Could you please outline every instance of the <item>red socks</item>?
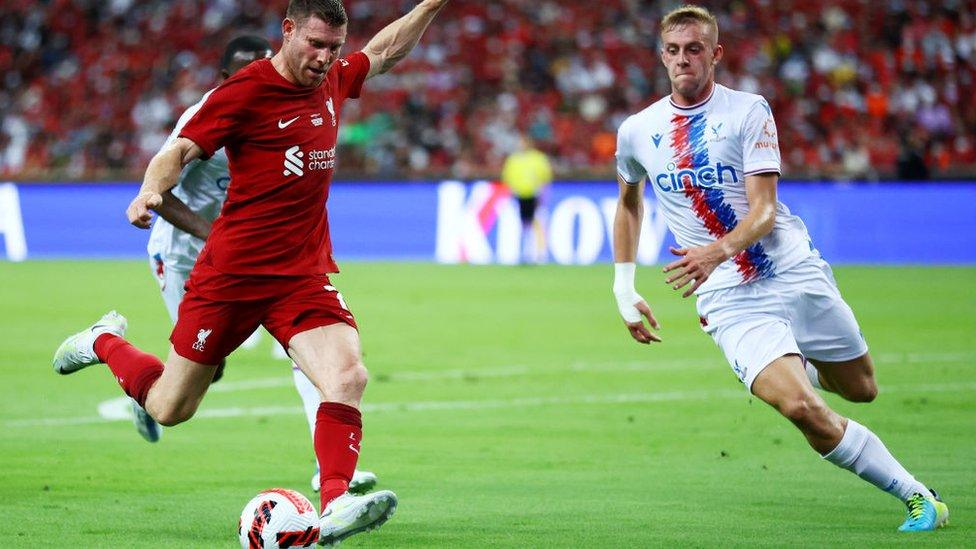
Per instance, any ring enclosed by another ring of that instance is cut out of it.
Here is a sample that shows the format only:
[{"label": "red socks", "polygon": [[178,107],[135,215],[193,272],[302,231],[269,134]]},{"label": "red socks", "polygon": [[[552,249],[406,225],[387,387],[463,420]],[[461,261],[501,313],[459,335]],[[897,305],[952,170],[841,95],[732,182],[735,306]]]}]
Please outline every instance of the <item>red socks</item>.
[{"label": "red socks", "polygon": [[327,504],[347,491],[358,461],[362,431],[361,413],[358,409],[341,403],[333,402],[322,402],[318,408],[314,438],[314,446],[320,469],[320,486],[321,508],[323,512]]},{"label": "red socks", "polygon": [[95,341],[94,346],[95,354],[100,360],[108,365],[125,393],[137,401],[139,405],[145,407],[145,403],[149,390],[163,372],[163,364],[157,357],[141,351],[122,338],[113,334],[106,333],[98,336]]}]

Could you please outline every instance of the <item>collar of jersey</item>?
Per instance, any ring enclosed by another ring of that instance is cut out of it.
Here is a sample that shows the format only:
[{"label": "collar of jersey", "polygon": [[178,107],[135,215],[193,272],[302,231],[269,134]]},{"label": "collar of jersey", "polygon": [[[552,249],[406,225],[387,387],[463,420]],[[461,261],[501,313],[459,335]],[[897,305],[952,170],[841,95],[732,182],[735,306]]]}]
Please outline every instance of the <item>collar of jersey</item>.
[{"label": "collar of jersey", "polygon": [[685,107],[677,105],[670,96],[668,100],[673,109],[686,113],[699,109],[706,105],[714,96],[718,85],[717,83],[713,83],[712,89],[709,95],[702,101],[694,105]]}]

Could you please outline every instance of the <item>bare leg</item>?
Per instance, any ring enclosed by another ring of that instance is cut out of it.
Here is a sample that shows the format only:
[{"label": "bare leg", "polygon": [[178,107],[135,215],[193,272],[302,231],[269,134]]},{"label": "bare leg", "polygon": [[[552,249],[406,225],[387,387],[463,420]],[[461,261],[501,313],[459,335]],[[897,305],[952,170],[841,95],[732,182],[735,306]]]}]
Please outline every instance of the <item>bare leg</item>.
[{"label": "bare leg", "polygon": [[171,348],[162,374],[149,391],[145,404],[145,409],[160,424],[170,426],[181,423],[191,418],[196,411],[212,381],[218,366],[200,364],[180,356]]},{"label": "bare leg", "polygon": [[362,362],[358,332],[348,324],[338,323],[327,326],[315,328],[295,335],[289,343],[289,354],[308,379],[317,387],[324,401],[338,402],[358,409],[367,381],[367,371]]},{"label": "bare leg", "polygon": [[829,408],[807,379],[801,359],[796,355],[786,355],[774,361],[762,371],[753,383],[752,389],[754,394],[775,408],[801,430],[809,443],[824,459],[856,474],[864,480],[904,501],[908,501],[914,494],[929,495],[928,489],[914,478],[892,455],[879,438],[866,427],[854,421],[842,417]]},{"label": "bare leg", "polygon": [[772,406],[801,430],[811,446],[821,454],[826,454],[836,447],[843,436],[847,421],[827,406],[823,399],[812,387],[806,377],[800,357],[796,355],[787,355],[775,360],[762,371],[753,383],[752,390],[755,395]]},{"label": "bare leg", "polygon": [[320,471],[320,487],[321,509],[325,510],[329,504],[347,492],[358,461],[362,436],[362,424],[359,406],[367,380],[367,373],[361,359],[358,331],[346,324],[339,323],[308,330],[293,336],[289,342],[289,353],[301,370],[316,387],[322,398],[317,410],[313,440]]},{"label": "bare leg", "polygon": [[838,394],[847,400],[854,402],[871,402],[876,398],[878,390],[874,375],[873,363],[870,354],[866,353],[859,357],[848,361],[838,362],[827,362],[811,359],[807,360],[815,366],[819,374],[819,380],[824,389]]}]

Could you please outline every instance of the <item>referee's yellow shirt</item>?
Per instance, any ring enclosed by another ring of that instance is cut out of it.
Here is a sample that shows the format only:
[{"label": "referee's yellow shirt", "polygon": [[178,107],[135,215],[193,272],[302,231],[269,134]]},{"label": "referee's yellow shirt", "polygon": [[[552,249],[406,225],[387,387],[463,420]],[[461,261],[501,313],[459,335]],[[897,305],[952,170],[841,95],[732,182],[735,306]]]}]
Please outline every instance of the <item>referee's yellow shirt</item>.
[{"label": "referee's yellow shirt", "polygon": [[544,153],[534,149],[512,153],[504,162],[501,177],[504,184],[519,198],[530,198],[537,195],[540,189],[550,183],[552,179],[552,170],[548,159]]}]

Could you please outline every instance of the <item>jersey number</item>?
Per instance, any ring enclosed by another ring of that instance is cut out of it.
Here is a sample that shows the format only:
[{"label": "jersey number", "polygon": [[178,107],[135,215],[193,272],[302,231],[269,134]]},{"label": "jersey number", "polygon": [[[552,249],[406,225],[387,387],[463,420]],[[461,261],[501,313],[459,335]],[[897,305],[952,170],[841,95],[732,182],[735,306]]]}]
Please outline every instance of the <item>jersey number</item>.
[{"label": "jersey number", "polygon": [[322,287],[327,291],[331,292],[335,292],[338,301],[340,305],[344,310],[349,311],[349,310],[341,294],[334,286],[330,285],[326,285]]}]

